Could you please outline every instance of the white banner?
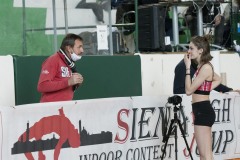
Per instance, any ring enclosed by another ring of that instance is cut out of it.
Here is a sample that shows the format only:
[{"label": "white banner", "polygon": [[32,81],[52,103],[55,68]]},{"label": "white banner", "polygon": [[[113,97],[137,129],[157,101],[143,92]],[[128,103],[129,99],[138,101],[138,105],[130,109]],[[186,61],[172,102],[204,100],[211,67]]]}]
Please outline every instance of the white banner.
[{"label": "white banner", "polygon": [[[175,143],[175,136],[174,132],[171,133],[166,144],[166,153],[165,160],[174,160],[177,154],[179,160],[187,159],[191,159],[179,127],[181,126],[192,155],[194,159],[199,159],[194,138],[191,109],[191,98],[181,94],[182,98],[182,103],[175,106],[171,103],[167,103],[169,96],[112,98],[102,99],[97,99],[63,102],[31,104],[13,107],[0,107],[0,115],[1,129],[0,134],[1,150],[0,154],[1,160],[28,160],[32,159],[47,160],[65,160],[67,159],[76,160],[154,160],[161,159],[162,154],[162,150],[165,146],[163,142],[163,137],[170,128],[170,122],[178,128],[176,137],[177,145]],[[216,113],[216,120],[212,130],[213,136],[213,147],[214,159],[222,160],[224,159],[240,157],[240,147],[238,143],[240,134],[240,117],[240,97],[235,95],[219,94],[212,94],[211,100]],[[180,121],[180,125],[175,121],[174,114]],[[175,152],[175,146],[177,146],[178,152]]]}]

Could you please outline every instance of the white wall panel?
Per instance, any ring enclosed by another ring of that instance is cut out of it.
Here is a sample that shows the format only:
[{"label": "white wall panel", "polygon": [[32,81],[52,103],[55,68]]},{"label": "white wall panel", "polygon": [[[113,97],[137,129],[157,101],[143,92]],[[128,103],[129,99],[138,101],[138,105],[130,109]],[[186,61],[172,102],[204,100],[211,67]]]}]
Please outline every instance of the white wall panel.
[{"label": "white wall panel", "polygon": [[13,60],[12,56],[8,55],[9,56],[0,56],[0,77],[1,75],[0,82],[0,105],[5,106],[14,106],[15,104],[15,97],[14,80],[14,75]]}]

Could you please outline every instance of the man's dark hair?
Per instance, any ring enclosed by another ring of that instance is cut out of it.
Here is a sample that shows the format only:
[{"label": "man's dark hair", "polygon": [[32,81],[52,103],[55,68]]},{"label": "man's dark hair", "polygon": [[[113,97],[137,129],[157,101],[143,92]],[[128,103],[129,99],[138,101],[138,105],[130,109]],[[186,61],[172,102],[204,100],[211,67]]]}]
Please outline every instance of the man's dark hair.
[{"label": "man's dark hair", "polygon": [[73,47],[75,43],[75,40],[79,39],[77,40],[83,41],[82,37],[78,35],[70,33],[66,35],[62,41],[61,47],[60,47],[64,52],[66,47],[66,46],[70,46]]}]

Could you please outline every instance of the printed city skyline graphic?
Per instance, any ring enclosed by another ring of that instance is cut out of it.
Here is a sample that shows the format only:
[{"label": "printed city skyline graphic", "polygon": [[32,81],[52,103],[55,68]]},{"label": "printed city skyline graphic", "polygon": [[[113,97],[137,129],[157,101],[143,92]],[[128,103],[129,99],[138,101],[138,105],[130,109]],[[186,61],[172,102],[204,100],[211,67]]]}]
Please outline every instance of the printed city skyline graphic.
[{"label": "printed city skyline graphic", "polygon": [[[106,131],[102,131],[99,133],[93,134],[89,134],[86,129],[82,127],[81,120],[79,120],[79,129],[77,130],[70,121],[64,114],[62,109],[59,109],[60,115],[53,115],[48,117],[44,117],[37,122],[32,126],[30,127],[28,121],[26,131],[19,137],[18,141],[14,143],[12,150],[11,148],[11,153],[14,154],[26,153],[38,151],[51,150],[56,149],[61,140],[63,142],[60,149],[59,147],[59,153],[61,148],[68,148],[73,147],[75,148],[81,146],[94,145],[98,144],[111,143],[112,141],[112,132]],[[52,139],[41,140],[42,136],[50,133],[54,133]],[[64,123],[64,128],[60,129],[57,124],[54,127],[53,123],[57,123],[63,125]],[[58,133],[59,139],[54,136]],[[36,140],[31,141],[32,138],[35,138]],[[61,119],[61,124],[60,122]]]}]

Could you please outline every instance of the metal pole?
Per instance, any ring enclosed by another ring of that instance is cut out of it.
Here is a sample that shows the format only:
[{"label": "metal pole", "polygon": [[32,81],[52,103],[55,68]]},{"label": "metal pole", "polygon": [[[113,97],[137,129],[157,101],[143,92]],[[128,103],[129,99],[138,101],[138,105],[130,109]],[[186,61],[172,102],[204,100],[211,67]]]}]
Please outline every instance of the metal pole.
[{"label": "metal pole", "polygon": [[[37,31],[41,31],[52,30],[55,28],[50,28],[51,27],[47,28],[38,28],[26,29],[26,31],[32,32]],[[91,25],[87,26],[70,26],[67,28],[72,29],[76,29],[91,28],[96,28],[96,25]],[[135,26],[135,24],[133,23],[127,23],[123,24],[113,24],[112,27],[116,27],[127,26]],[[56,27],[57,30],[65,30],[65,27]]]},{"label": "metal pole", "polygon": [[22,0],[22,4],[23,12],[22,11],[23,20],[22,18],[23,22],[22,21],[23,25],[23,32],[22,47],[22,51],[23,53],[21,54],[26,55],[27,55],[27,51],[26,38],[26,15],[25,6],[26,8],[25,4],[25,0]]},{"label": "metal pole", "polygon": [[111,4],[109,0],[108,4],[109,2],[108,7],[109,21],[109,40],[110,42],[109,43],[110,55],[113,55],[113,45],[112,30],[112,23],[111,8]]},{"label": "metal pole", "polygon": [[200,7],[198,7],[197,17],[198,21],[197,19],[198,33],[198,35],[201,36],[203,35],[203,21],[202,8]]},{"label": "metal pole", "polygon": [[53,21],[54,35],[54,51],[57,51],[58,48],[57,43],[57,37],[56,22],[56,9],[55,0],[52,0],[53,15]]},{"label": "metal pole", "polygon": [[139,48],[138,35],[138,0],[135,0],[135,52],[138,53],[139,52]]},{"label": "metal pole", "polygon": [[68,31],[68,19],[67,8],[67,4],[66,0],[64,0],[64,10],[65,24],[65,32],[67,35]]},{"label": "metal pole", "polygon": [[173,5],[172,7],[173,11],[172,21],[173,25],[173,34],[174,46],[177,46],[179,43],[179,36],[178,21],[178,16],[177,5]]},{"label": "metal pole", "polygon": [[232,4],[233,6],[232,1],[230,1],[230,35],[231,39],[229,40],[231,40],[230,44],[232,48],[233,44],[233,27],[232,29],[233,21],[233,10],[232,12],[233,7]]}]

